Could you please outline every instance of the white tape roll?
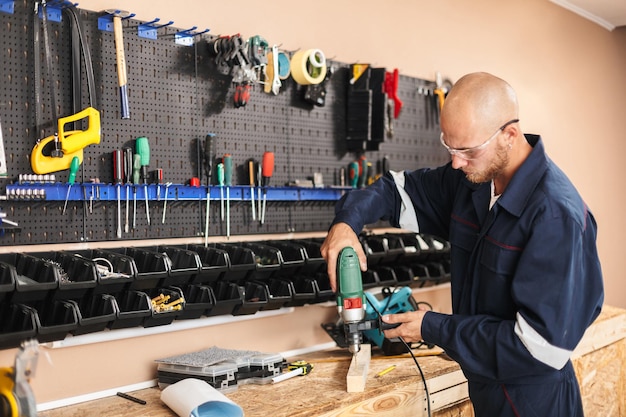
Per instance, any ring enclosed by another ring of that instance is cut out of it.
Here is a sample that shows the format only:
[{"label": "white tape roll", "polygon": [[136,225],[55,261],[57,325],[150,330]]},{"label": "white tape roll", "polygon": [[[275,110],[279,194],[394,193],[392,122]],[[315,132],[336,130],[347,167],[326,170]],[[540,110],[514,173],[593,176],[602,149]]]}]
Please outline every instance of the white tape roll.
[{"label": "white tape roll", "polygon": [[[294,54],[291,60],[291,74],[294,80],[301,85],[308,85],[319,84],[326,78],[327,68],[323,54],[320,50],[312,49],[308,50],[300,50]],[[319,67],[313,66],[312,59],[321,64]],[[315,58],[311,58],[313,54],[318,56]],[[320,59],[320,53],[323,60]]]},{"label": "white tape roll", "polygon": [[318,49],[314,49],[316,50],[312,50],[310,55],[309,56],[309,61],[312,66],[316,68],[320,68],[326,64],[326,61],[324,53],[320,50]]}]

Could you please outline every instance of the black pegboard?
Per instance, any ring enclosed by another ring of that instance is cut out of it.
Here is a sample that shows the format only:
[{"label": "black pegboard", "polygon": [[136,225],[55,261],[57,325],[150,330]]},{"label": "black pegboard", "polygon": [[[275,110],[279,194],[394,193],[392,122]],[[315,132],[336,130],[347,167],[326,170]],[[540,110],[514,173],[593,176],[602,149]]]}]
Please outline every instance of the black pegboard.
[{"label": "black pegboard", "polygon": [[[141,38],[137,32],[138,20],[123,20],[131,120],[120,119],[113,33],[97,29],[97,20],[103,13],[80,10],[93,61],[97,94],[95,105],[102,117],[102,139],[100,144],[87,146],[77,181],[87,183],[92,179],[112,183],[112,150],[132,145],[138,136],[149,137],[151,149],[150,169],[163,168],[165,182],[185,185],[192,176],[205,177],[197,162],[197,140],[210,132],[216,134],[215,155],[231,153],[235,167],[234,184],[247,184],[244,165],[251,157],[260,162],[264,151],[275,151],[275,170],[270,185],[283,185],[293,180],[310,178],[316,172],[322,173],[326,185],[338,184],[339,171],[357,157],[346,150],[345,139],[346,94],[349,75],[348,64],[331,62],[335,70],[328,82],[325,107],[317,107],[303,102],[303,89],[290,79],[284,81],[279,95],[264,94],[262,85],[254,85],[248,106],[235,109],[230,78],[219,74],[207,47],[206,35],[191,46],[177,45],[174,40],[177,29],[170,26],[159,29],[157,40]],[[43,132],[36,132],[34,106],[33,31],[32,0],[16,0],[14,14],[0,13],[1,68],[0,73],[0,113],[9,175],[4,184],[15,181],[19,174],[31,173],[29,156],[37,138],[52,134],[49,124]],[[116,240],[117,207],[115,201],[69,201],[65,216],[60,202],[5,201],[0,206],[10,219],[21,224],[18,232],[7,231],[0,240],[0,245]],[[386,138],[379,151],[367,152],[366,157],[376,166],[383,156],[388,156],[394,171],[441,164],[449,158],[438,142],[439,128],[432,95],[419,94],[420,87],[432,87],[432,82],[401,75],[398,94],[404,104],[399,118],[393,121],[394,136]],[[231,235],[326,230],[334,211],[334,202],[267,202],[265,224],[251,220],[250,203],[238,202],[231,205]],[[151,226],[147,224],[144,201],[137,201],[136,228],[122,235],[122,239],[143,239],[202,236],[204,232],[205,202],[168,200],[166,223],[161,223],[163,201],[150,201]],[[58,87],[59,116],[71,115],[69,25],[65,15],[63,22],[49,22],[54,60],[52,71]],[[219,219],[219,202],[212,202],[209,235],[225,235],[225,225]],[[49,123],[51,117],[46,72],[42,66],[42,114]],[[67,172],[56,173],[57,181],[66,182]],[[83,102],[88,103],[85,86]],[[122,219],[126,214],[123,200]]]}]

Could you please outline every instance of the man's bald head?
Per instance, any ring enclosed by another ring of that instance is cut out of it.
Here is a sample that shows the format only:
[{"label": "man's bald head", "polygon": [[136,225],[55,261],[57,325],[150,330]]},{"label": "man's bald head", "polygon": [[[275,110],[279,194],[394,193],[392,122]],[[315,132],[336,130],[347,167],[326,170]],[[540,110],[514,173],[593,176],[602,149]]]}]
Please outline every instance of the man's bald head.
[{"label": "man's bald head", "polygon": [[480,72],[466,75],[457,81],[447,96],[441,114],[441,124],[444,131],[455,131],[460,128],[479,132],[484,135],[511,119],[518,118],[518,104],[515,92],[511,86],[503,80],[488,73]]}]

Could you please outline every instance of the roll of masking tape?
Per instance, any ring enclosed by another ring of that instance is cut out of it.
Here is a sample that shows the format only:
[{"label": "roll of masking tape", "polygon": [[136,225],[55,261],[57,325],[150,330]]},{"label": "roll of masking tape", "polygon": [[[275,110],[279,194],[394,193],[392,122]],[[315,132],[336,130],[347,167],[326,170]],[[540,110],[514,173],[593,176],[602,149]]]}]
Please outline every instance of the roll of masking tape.
[{"label": "roll of masking tape", "polygon": [[279,51],[278,58],[278,73],[279,79],[284,80],[285,80],[289,77],[290,73],[290,64],[289,57],[283,52]]},{"label": "roll of masking tape", "polygon": [[327,68],[323,53],[319,50],[313,49],[308,50],[300,50],[294,54],[291,60],[291,75],[296,82],[301,85],[308,85],[319,84],[326,78]]}]

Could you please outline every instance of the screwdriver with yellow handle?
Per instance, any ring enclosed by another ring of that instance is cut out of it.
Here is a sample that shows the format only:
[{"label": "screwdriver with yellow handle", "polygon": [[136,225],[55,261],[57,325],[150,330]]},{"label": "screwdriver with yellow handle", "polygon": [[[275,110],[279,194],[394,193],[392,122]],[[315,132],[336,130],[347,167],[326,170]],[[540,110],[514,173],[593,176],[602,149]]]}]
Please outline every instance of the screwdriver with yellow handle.
[{"label": "screwdriver with yellow handle", "polygon": [[68,185],[66,196],[62,212],[62,214],[65,214],[68,201],[70,193],[71,187],[75,182],[76,175],[78,170],[80,166],[80,161],[77,155],[72,158],[69,170]]}]

